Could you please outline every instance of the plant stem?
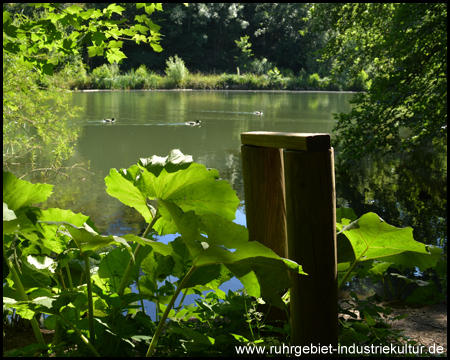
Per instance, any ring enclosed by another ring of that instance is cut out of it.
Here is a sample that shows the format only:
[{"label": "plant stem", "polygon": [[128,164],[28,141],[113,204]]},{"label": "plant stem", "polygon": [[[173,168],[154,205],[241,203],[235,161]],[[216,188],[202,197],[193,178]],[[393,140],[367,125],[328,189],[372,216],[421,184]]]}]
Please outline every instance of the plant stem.
[{"label": "plant stem", "polygon": [[93,304],[92,293],[92,287],[90,273],[90,269],[89,256],[86,254],[84,254],[85,265],[86,279],[87,283],[88,299],[88,308],[89,308],[88,312],[89,330],[90,334],[89,336],[91,345],[95,345],[95,341],[94,320]]},{"label": "plant stem", "polygon": [[[142,311],[145,313],[144,302],[143,304],[143,300],[142,298],[140,299]],[[139,295],[140,294],[141,294],[140,284],[139,282],[139,278],[136,283],[137,285]]]},{"label": "plant stem", "polygon": [[[22,301],[27,301],[29,300],[14,265],[5,255],[5,250],[3,247],[3,256],[6,263],[12,275],[13,280]],[[37,343],[45,346],[46,345],[42,334],[40,330],[39,325],[34,315],[30,321],[34,333],[36,338]]]},{"label": "plant stem", "polygon": [[[135,261],[134,261],[139,253],[141,246],[142,245],[138,244],[134,252],[134,255],[130,260],[122,278],[121,282],[119,286],[118,292],[117,292],[119,296],[122,296],[126,286],[128,282],[128,279],[135,264]],[[155,214],[155,216],[144,232],[142,236],[142,237],[146,237],[152,228],[158,217]]]},{"label": "plant stem", "polygon": [[73,283],[70,270],[68,263],[67,265],[66,263],[65,268],[68,276],[70,289],[73,290]]},{"label": "plant stem", "polygon": [[156,331],[153,337],[150,345],[147,352],[146,357],[151,357],[157,344],[160,335],[163,329],[164,325],[169,313],[173,306],[177,297],[189,279],[197,268],[198,267],[192,266],[188,272],[185,276],[175,292],[166,308],[165,312],[160,320]]},{"label": "plant stem", "polygon": [[359,261],[364,254],[367,250],[366,248],[366,250],[361,253],[361,254],[354,262],[348,270],[338,285],[338,291],[339,291],[346,281],[349,276],[360,261]]},{"label": "plant stem", "polygon": [[128,279],[135,264],[135,260],[134,260],[138,254],[141,248],[141,244],[137,244],[136,248],[134,252],[134,256],[130,259],[126,269],[123,275],[119,288],[117,292],[119,296],[122,296],[127,285],[128,281]]},{"label": "plant stem", "polygon": [[[70,288],[73,292],[74,288],[73,281],[71,275],[70,269],[68,264],[66,264],[65,267],[68,277],[69,281]],[[79,312],[79,308],[76,306],[75,308],[76,320],[79,320],[80,318]]]},{"label": "plant stem", "polygon": [[73,324],[60,314],[59,316],[68,324],[81,339],[92,352],[96,357],[101,357],[94,347],[89,341]]}]

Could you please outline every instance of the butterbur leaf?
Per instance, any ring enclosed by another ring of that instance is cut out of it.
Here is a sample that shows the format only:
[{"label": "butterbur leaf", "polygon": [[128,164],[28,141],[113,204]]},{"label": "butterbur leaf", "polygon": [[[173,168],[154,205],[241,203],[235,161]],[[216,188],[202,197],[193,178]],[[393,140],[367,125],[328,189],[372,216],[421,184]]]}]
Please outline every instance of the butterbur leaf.
[{"label": "butterbur leaf", "polygon": [[79,307],[87,303],[87,297],[84,293],[75,291],[66,290],[57,295],[49,297],[42,297],[36,298],[31,301],[16,301],[12,299],[3,297],[3,304],[20,310],[25,314],[27,319],[31,319],[34,314],[39,312],[52,315],[57,315],[59,316],[62,309],[71,303],[75,306]]},{"label": "butterbur leaf", "polygon": [[76,245],[84,254],[89,255],[95,251],[110,244],[114,243],[118,243],[124,245],[128,250],[131,254],[130,245],[123,238],[111,235],[107,236],[98,235],[89,225],[85,223],[81,228],[73,224],[69,223],[65,221],[47,221],[48,224],[64,225],[71,236],[73,240]]},{"label": "butterbur leaf", "polygon": [[53,185],[43,184],[33,184],[27,181],[18,179],[11,172],[3,172],[3,202],[7,204],[9,209],[15,211],[22,207],[41,202],[46,201],[52,192]]},{"label": "butterbur leaf", "polygon": [[[108,278],[111,286],[114,288],[110,290],[116,293],[119,287],[120,282],[125,271],[131,258],[131,256],[124,247],[118,247],[113,250],[108,252],[106,256],[103,257],[99,265],[98,272],[98,276],[101,278]],[[132,280],[130,277],[130,284]]]},{"label": "butterbur leaf", "polygon": [[[89,217],[80,213],[78,214],[74,213],[70,210],[64,210],[56,208],[51,208],[46,210],[38,210],[36,214],[39,220],[36,224],[36,228],[44,235],[43,243],[46,247],[59,254],[63,252],[66,248],[67,243],[70,238],[68,237],[61,236],[58,223],[62,221],[72,224],[79,227],[83,227],[83,224],[89,224],[90,228],[94,228],[94,225]],[[95,228],[92,230],[96,231]]]},{"label": "butterbur leaf", "polygon": [[13,211],[9,209],[7,204],[3,202],[3,221],[8,221],[12,220],[17,219],[16,215],[15,215],[14,211]]},{"label": "butterbur leaf", "polygon": [[171,274],[175,263],[173,257],[169,255],[165,256],[153,250],[142,262],[142,271],[151,279],[152,279],[156,288],[157,280],[161,281]]},{"label": "butterbur leaf", "polygon": [[147,223],[151,223],[153,216],[151,210],[147,204],[147,197],[145,193],[145,189],[138,187],[137,182],[140,177],[141,170],[136,165],[131,168],[132,171],[122,170],[120,172],[115,169],[111,169],[109,175],[105,179],[108,194],[116,198],[126,205],[135,208],[144,218]]},{"label": "butterbur leaf", "polygon": [[[159,204],[167,209],[176,224],[192,258],[193,266],[198,267],[210,266],[216,264],[224,264],[244,285],[249,295],[262,298],[266,301],[283,309],[285,305],[278,294],[292,285],[286,270],[293,271],[300,274],[305,274],[302,270],[301,266],[292,261],[281,258],[270,249],[256,241],[248,241],[248,234],[245,228],[226,219],[213,214],[197,215],[191,211],[183,212],[177,205],[158,198]],[[209,246],[202,246],[201,243],[207,243]],[[236,235],[230,238],[231,232]],[[218,229],[223,229],[223,231],[214,231]],[[211,237],[207,231],[211,232]]]},{"label": "butterbur leaf", "polygon": [[363,261],[373,259],[378,259],[399,254],[408,251],[430,256],[426,249],[425,245],[414,240],[413,235],[413,229],[409,227],[405,228],[398,228],[388,224],[375,213],[367,213],[357,220],[342,228],[342,233],[349,239],[355,254],[356,261]]},{"label": "butterbur leaf", "polygon": [[[50,265],[53,265],[53,259],[46,257],[35,257],[30,255],[26,257],[22,256],[20,261],[21,265],[20,271],[18,275],[25,289],[40,287],[45,288],[50,286],[52,282],[52,273],[50,270]],[[46,263],[49,266],[45,266]]]},{"label": "butterbur leaf", "polygon": [[[216,169],[209,170],[201,164],[192,163],[192,158],[183,154],[177,150],[173,150],[167,158],[154,157],[147,159],[140,159],[140,166],[135,165],[126,170],[119,171],[112,169],[109,176],[105,178],[108,193],[125,204],[133,207],[142,214],[147,223],[152,222],[156,208],[153,200],[158,199],[171,200],[185,211],[194,210],[198,214],[215,213],[231,220],[234,219],[239,200],[234,190],[232,190],[228,182],[219,180],[219,175]],[[152,227],[161,235],[177,232],[177,227],[167,210],[157,208],[161,216]]]},{"label": "butterbur leaf", "polygon": [[180,150],[176,149],[170,151],[169,155],[165,157],[160,157],[155,155],[150,158],[139,158],[139,165],[145,168],[156,176],[158,176],[161,172],[164,168],[167,172],[171,173],[175,172],[179,170],[183,170],[190,166],[191,163],[193,163],[193,158],[189,155],[184,155]]},{"label": "butterbur leaf", "polygon": [[7,204],[3,202],[3,234],[10,234],[15,232],[15,231],[20,229],[20,222],[17,218],[15,212],[9,209]]},{"label": "butterbur leaf", "polygon": [[399,254],[394,255],[383,258],[383,261],[389,261],[402,266],[403,267],[412,269],[416,267],[420,270],[424,271],[429,268],[434,268],[442,257],[443,249],[430,245],[426,245],[427,252],[426,254],[413,251],[406,251]]}]

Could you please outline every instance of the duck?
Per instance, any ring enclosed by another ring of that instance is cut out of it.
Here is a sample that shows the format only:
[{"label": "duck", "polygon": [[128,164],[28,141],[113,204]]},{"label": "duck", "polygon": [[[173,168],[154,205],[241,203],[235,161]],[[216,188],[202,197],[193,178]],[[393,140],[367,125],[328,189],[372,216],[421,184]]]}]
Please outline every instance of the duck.
[{"label": "duck", "polygon": [[113,117],[112,119],[103,119],[102,122],[105,123],[114,123],[116,121]]},{"label": "duck", "polygon": [[194,121],[186,122],[185,124],[189,126],[197,126],[197,125],[199,126],[201,122],[200,120],[196,120],[194,123]]},{"label": "duck", "polygon": [[261,111],[254,111],[253,113],[256,115],[263,115],[263,112]]}]

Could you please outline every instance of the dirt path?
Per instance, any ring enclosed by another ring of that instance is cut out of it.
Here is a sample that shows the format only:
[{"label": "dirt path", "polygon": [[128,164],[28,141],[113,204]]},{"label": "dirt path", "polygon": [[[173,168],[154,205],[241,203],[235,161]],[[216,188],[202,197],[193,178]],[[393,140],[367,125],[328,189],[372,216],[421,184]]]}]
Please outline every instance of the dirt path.
[{"label": "dirt path", "polygon": [[393,322],[393,328],[398,329],[405,329],[404,334],[417,341],[420,345],[424,345],[428,348],[432,346],[441,346],[444,350],[445,356],[447,356],[447,305],[444,301],[440,303],[423,307],[409,307],[403,304],[397,305],[392,303],[390,304],[384,304],[384,306],[390,306],[392,309],[391,317],[409,313],[409,317]]}]

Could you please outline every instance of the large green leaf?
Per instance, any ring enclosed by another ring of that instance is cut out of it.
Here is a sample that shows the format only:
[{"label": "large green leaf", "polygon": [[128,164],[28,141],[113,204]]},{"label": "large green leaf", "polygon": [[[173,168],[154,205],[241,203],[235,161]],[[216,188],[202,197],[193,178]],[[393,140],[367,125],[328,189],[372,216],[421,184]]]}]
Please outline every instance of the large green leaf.
[{"label": "large green leaf", "polygon": [[168,158],[155,157],[148,159],[140,159],[140,165],[136,165],[126,170],[119,171],[112,169],[109,176],[105,178],[108,193],[125,204],[133,207],[140,212],[148,223],[152,221],[157,210],[163,216],[156,221],[153,228],[160,234],[177,233],[177,227],[168,212],[158,208],[155,199],[171,200],[185,211],[194,210],[198,215],[211,212],[233,220],[239,201],[234,190],[232,190],[228,182],[219,180],[219,175],[216,169],[209,170],[201,164],[191,163],[189,158],[179,152],[172,151]]},{"label": "large green leaf", "polygon": [[39,221],[36,224],[36,228],[45,236],[41,240],[44,246],[59,254],[63,252],[66,248],[67,243],[70,239],[70,237],[61,233],[59,223],[63,221],[82,228],[86,222],[93,229],[93,224],[89,217],[80,213],[76,214],[69,210],[64,210],[56,208],[51,208],[46,210],[37,210],[36,215]]},{"label": "large green leaf", "polygon": [[7,204],[5,203],[3,203],[3,221],[10,221],[18,218],[16,216],[14,212],[15,211],[10,210]]},{"label": "large green leaf", "polygon": [[342,227],[342,233],[349,239],[355,254],[356,261],[363,261],[373,259],[378,259],[399,254],[407,251],[422,254],[422,256],[430,256],[426,249],[425,245],[414,240],[413,235],[413,229],[409,227],[405,228],[398,228],[388,224],[375,213],[367,213],[357,220],[348,225]]},{"label": "large green leaf", "polygon": [[159,175],[163,169],[170,173],[175,172],[179,170],[183,170],[190,166],[193,161],[192,156],[188,155],[184,155],[180,150],[176,149],[170,151],[169,155],[165,157],[160,157],[155,155],[150,158],[143,158],[139,159],[139,165],[145,168],[156,176],[160,176]]},{"label": "large green leaf", "polygon": [[300,274],[305,274],[301,266],[292,261],[281,258],[270,249],[256,241],[248,241],[248,234],[245,228],[220,216],[212,214],[196,215],[193,211],[185,212],[173,203],[158,198],[158,203],[168,211],[174,220],[193,260],[193,266],[202,267],[217,264],[224,264],[235,276],[239,278],[251,296],[260,297],[273,304],[282,308],[284,304],[278,293],[291,286],[291,282],[286,270],[293,271]]},{"label": "large green leaf", "polygon": [[53,185],[45,184],[33,184],[27,181],[18,179],[11,172],[3,172],[3,202],[7,204],[9,209],[15,211],[19,208],[44,201],[49,197],[52,192]]},{"label": "large green leaf", "polygon": [[[34,256],[30,255],[26,256],[23,255],[17,260],[20,265],[20,270],[17,274],[25,290],[33,288],[38,289],[49,289],[52,283],[56,266],[51,258],[44,256]],[[14,290],[14,295],[7,295],[20,300],[19,292],[17,290],[17,285],[11,281],[9,284]],[[5,286],[4,291],[5,293]]]},{"label": "large green leaf", "polygon": [[3,234],[9,234],[13,233],[20,228],[20,222],[17,218],[15,212],[9,209],[7,204],[3,202]]},{"label": "large green leaf", "polygon": [[70,234],[72,238],[78,249],[80,249],[84,254],[89,255],[93,252],[101,248],[114,243],[121,244],[125,246],[131,255],[131,250],[130,246],[125,239],[120,237],[111,235],[105,236],[100,235],[95,231],[86,223],[80,227],[65,221],[46,221],[45,223],[49,224],[64,225],[67,230]]},{"label": "large green leaf", "polygon": [[[27,314],[24,318],[31,319],[34,314],[35,313],[39,312],[52,315],[60,315],[62,309],[71,303],[77,307],[79,307],[87,303],[87,295],[81,292],[65,290],[59,294],[51,297],[41,297],[34,299],[31,301],[16,301],[10,298],[3,298],[3,304],[21,310],[21,314]],[[30,310],[32,311],[25,312],[25,310]]]},{"label": "large green leaf", "polygon": [[396,255],[384,257],[383,261],[391,262],[404,267],[405,268],[413,269],[416,267],[423,271],[430,268],[434,268],[442,257],[443,250],[437,247],[427,245],[426,247],[428,252],[427,254],[415,252],[416,251],[407,251]]},{"label": "large green leaf", "polygon": [[[123,247],[118,247],[113,250],[108,252],[106,256],[103,257],[99,265],[98,272],[98,276],[101,278],[105,278],[109,279],[109,286],[111,287],[110,291],[117,293],[121,280],[131,258],[130,253]],[[131,278],[127,286],[132,282]]]}]

